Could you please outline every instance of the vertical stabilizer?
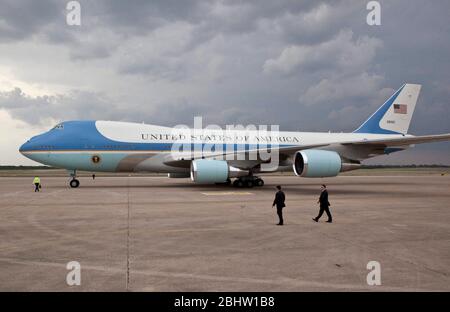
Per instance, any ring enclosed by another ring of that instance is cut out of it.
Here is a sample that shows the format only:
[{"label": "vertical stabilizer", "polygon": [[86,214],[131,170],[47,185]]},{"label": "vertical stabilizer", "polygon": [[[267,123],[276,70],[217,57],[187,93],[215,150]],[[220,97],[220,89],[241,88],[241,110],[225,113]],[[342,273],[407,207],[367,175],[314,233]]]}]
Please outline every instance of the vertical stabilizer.
[{"label": "vertical stabilizer", "polygon": [[392,95],[389,99],[354,132],[357,133],[392,134],[407,134],[408,130],[415,108],[420,91],[422,85],[414,84],[405,84]]}]

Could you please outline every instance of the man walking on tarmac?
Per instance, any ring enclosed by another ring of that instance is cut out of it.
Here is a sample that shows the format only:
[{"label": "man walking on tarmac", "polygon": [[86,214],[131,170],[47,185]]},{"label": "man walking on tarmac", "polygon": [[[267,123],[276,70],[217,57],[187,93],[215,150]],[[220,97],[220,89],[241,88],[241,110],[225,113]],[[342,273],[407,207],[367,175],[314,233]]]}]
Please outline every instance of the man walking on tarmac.
[{"label": "man walking on tarmac", "polygon": [[276,206],[277,210],[277,214],[279,218],[279,223],[276,225],[283,225],[284,223],[282,211],[285,206],[285,195],[283,191],[281,190],[281,186],[279,185],[275,187],[278,189],[274,199],[272,207]]},{"label": "man walking on tarmac", "polygon": [[328,218],[329,219],[325,222],[332,223],[332,216],[329,209],[330,204],[328,198],[328,192],[326,187],[327,186],[323,184],[321,187],[321,193],[318,202],[320,204],[320,208],[318,216],[312,219],[316,222],[318,222],[318,221],[324,212],[327,214]]},{"label": "man walking on tarmac", "polygon": [[36,176],[33,181],[33,183],[35,186],[35,192],[39,192],[41,187],[40,180],[41,179],[37,176]]}]

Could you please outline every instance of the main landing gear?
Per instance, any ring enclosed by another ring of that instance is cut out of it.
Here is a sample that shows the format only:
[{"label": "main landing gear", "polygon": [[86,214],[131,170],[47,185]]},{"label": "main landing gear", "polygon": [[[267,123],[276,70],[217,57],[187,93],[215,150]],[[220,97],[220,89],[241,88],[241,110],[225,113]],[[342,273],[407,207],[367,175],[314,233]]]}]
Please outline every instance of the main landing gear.
[{"label": "main landing gear", "polygon": [[264,185],[264,181],[260,178],[255,176],[243,176],[245,177],[240,177],[236,179],[233,183],[233,186],[239,188],[244,188],[242,187],[251,188],[255,186],[260,187],[261,187]]},{"label": "main landing gear", "polygon": [[71,172],[70,170],[70,175],[72,178],[72,179],[69,183],[69,184],[71,188],[75,188],[79,187],[80,183],[80,181],[76,179],[76,170],[72,170]]}]

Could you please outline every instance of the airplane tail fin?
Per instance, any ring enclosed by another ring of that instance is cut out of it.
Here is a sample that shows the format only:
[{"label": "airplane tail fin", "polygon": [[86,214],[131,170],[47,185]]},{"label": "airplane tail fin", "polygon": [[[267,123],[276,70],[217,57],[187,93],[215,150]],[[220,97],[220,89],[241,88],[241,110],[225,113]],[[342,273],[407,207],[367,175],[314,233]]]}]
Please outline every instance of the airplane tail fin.
[{"label": "airplane tail fin", "polygon": [[373,114],[357,129],[353,132],[356,133],[391,134],[407,134],[408,130],[416,104],[420,91],[422,85],[416,84],[410,84],[406,83],[400,88]]}]

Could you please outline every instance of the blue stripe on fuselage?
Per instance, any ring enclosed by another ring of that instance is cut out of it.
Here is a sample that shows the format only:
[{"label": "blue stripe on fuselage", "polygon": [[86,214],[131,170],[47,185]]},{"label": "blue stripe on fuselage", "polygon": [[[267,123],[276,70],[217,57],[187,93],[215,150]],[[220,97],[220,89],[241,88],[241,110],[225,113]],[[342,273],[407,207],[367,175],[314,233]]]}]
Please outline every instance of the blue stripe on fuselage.
[{"label": "blue stripe on fuselage", "polygon": [[128,156],[126,153],[94,153],[102,160],[98,163],[92,163],[92,155],[88,153],[80,153],[74,152],[72,153],[34,153],[28,157],[36,161],[49,166],[71,170],[76,170],[104,172],[114,172],[121,161]]},{"label": "blue stripe on fuselage", "polygon": [[[124,152],[129,151],[171,151],[173,143],[138,143],[122,142],[109,139],[102,135],[98,130],[93,120],[88,121],[71,121],[63,122],[61,128],[55,128],[47,132],[32,138],[21,147],[21,151],[110,151]],[[259,147],[255,144],[222,144],[222,151],[238,151],[251,150]],[[203,150],[210,151],[214,151],[215,144],[207,143],[203,143],[189,144],[185,144],[190,147],[192,151],[199,151]],[[259,145],[268,148],[273,147],[281,147],[294,146],[290,144],[268,144],[266,145]],[[175,143],[182,145],[182,142]]]}]

